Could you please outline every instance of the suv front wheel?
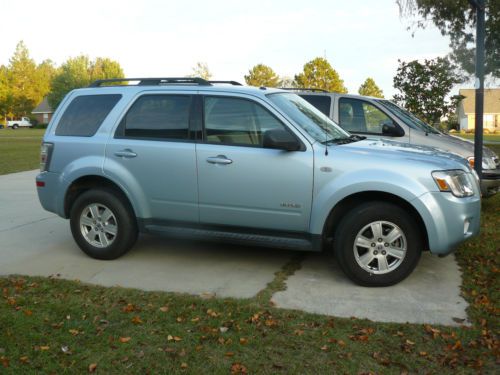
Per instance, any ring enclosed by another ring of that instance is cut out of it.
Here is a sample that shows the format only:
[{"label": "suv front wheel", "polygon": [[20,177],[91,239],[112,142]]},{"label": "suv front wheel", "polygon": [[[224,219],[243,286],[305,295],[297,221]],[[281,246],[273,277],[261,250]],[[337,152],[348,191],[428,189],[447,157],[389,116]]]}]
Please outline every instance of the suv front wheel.
[{"label": "suv front wheel", "polygon": [[83,193],[77,198],[72,207],[70,214],[70,224],[73,237],[81,249],[88,255],[96,259],[109,260],[118,258],[127,252],[134,244],[137,238],[137,226],[135,218],[129,205],[122,196],[113,191],[105,189],[92,189]]},{"label": "suv front wheel", "polygon": [[353,208],[341,222],[334,235],[334,250],[335,258],[346,275],[355,282],[364,286],[387,286],[395,284],[407,277],[417,265],[423,248],[422,236],[414,219],[403,209],[397,205],[381,202],[369,202]]}]

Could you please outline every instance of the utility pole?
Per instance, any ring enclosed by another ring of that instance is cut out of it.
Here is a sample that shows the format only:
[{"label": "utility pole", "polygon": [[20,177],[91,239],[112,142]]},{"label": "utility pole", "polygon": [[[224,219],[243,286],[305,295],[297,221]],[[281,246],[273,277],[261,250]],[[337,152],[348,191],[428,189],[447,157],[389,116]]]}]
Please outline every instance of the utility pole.
[{"label": "utility pole", "polygon": [[474,142],[475,146],[474,153],[474,167],[480,179],[482,176],[483,127],[484,99],[484,72],[485,48],[484,44],[485,34],[485,0],[468,0],[476,11],[476,47],[475,70],[476,77],[475,92],[475,133]]}]

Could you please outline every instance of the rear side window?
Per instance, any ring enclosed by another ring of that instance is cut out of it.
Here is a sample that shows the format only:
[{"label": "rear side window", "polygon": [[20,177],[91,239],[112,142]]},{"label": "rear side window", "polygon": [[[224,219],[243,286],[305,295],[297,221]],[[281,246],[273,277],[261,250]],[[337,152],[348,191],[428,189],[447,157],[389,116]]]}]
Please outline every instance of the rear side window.
[{"label": "rear side window", "polygon": [[76,97],[69,105],[62,116],[57,127],[55,134],[62,136],[75,136],[88,137],[93,136],[109,113],[120,99],[122,95],[116,94],[110,95],[86,95]]},{"label": "rear side window", "polygon": [[185,140],[189,138],[188,128],[191,103],[192,96],[186,95],[144,95],[137,99],[125,116],[121,122],[117,130],[116,137],[121,138],[143,138]]},{"label": "rear side window", "polygon": [[327,96],[315,95],[303,95],[301,94],[300,96],[311,104],[319,110],[324,114],[329,117],[330,115],[331,101],[331,97]]}]

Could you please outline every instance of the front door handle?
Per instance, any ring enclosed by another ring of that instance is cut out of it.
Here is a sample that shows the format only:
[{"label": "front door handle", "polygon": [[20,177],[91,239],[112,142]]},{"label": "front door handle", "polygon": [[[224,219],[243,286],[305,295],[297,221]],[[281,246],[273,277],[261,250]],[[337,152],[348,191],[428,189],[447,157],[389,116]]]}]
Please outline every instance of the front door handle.
[{"label": "front door handle", "polygon": [[207,158],[207,162],[211,164],[220,164],[227,165],[232,163],[233,162],[230,158],[229,160],[225,155],[220,155],[216,156],[210,157]]},{"label": "front door handle", "polygon": [[121,150],[114,153],[115,156],[126,158],[133,158],[137,156],[137,154],[130,149],[123,149],[125,150]]}]

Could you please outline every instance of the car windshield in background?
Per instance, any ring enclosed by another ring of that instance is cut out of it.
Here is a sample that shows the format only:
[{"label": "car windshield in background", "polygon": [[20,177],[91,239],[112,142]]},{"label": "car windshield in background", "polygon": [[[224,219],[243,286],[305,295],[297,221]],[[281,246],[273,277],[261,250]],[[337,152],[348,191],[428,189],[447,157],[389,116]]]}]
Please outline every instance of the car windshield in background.
[{"label": "car windshield in background", "polygon": [[288,93],[276,93],[268,95],[268,98],[281,110],[292,119],[295,123],[301,127],[316,140],[323,143],[349,138],[350,134],[342,129],[320,111],[296,94]]},{"label": "car windshield in background", "polygon": [[377,102],[381,104],[411,128],[421,130],[428,133],[437,134],[441,134],[436,129],[429,125],[424,122],[410,112],[400,107],[392,102],[388,100],[377,100]]}]

